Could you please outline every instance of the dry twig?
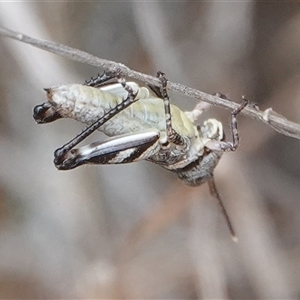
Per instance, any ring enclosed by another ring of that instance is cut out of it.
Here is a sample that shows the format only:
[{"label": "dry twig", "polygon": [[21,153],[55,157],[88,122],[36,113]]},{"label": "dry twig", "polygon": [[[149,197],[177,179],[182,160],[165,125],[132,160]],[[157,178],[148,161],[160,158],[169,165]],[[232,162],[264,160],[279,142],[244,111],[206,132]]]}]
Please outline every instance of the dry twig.
[{"label": "dry twig", "polygon": [[[77,61],[98,67],[100,67],[114,71],[119,70],[121,74],[156,86],[160,86],[160,81],[156,77],[144,74],[130,69],[126,66],[122,64],[97,57],[86,52],[57,43],[36,39],[15,31],[0,27],[0,35],[14,39],[34,46],[61,56]],[[257,106],[250,105],[241,112],[246,115],[258,119],[267,124],[280,133],[295,138],[300,139],[300,125],[287,119],[281,115],[273,111],[271,107],[262,112]],[[226,99],[220,98],[180,84],[168,81],[168,88],[171,90],[176,91],[182,94],[223,108],[230,109],[238,108],[239,104]]]}]

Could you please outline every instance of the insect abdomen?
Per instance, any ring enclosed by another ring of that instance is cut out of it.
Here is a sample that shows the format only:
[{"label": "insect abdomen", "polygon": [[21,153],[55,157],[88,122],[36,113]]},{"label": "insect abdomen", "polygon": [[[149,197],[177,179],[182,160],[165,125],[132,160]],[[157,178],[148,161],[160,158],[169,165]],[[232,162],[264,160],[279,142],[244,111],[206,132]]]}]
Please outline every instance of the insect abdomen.
[{"label": "insect abdomen", "polygon": [[[60,114],[63,118],[71,118],[87,124],[91,124],[96,121],[124,100],[121,96],[91,87],[78,84],[72,84],[50,88],[48,94],[48,99],[55,107],[56,112]],[[104,124],[100,129],[102,131],[109,136],[113,136],[128,133],[141,131],[147,129],[154,128],[164,132],[165,128],[165,118],[163,100],[159,98],[149,95],[149,91],[145,88],[141,91],[148,91],[145,95],[141,95],[139,100],[123,111],[119,113]],[[195,132],[194,124],[178,107],[171,105],[171,110],[173,118],[174,129],[182,135],[189,136],[193,136]]]},{"label": "insect abdomen", "polygon": [[105,113],[110,110],[115,106],[123,100],[116,95],[111,94],[103,92],[101,90],[78,84],[72,84],[70,85],[63,85],[55,87],[48,89],[48,93],[47,95],[49,102],[55,106],[57,112],[64,118],[71,118],[81,122],[89,124],[94,122]]}]

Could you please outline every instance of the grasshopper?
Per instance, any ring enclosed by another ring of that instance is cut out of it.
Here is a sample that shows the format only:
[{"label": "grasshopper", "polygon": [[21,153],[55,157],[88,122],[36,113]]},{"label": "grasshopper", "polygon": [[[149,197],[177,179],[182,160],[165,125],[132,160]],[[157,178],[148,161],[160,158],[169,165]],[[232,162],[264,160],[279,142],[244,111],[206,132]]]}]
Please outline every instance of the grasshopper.
[{"label": "grasshopper", "polygon": [[[156,73],[161,82],[161,88],[153,86],[141,87],[135,82],[126,82],[124,78],[113,72],[107,71],[82,85],[78,84],[62,85],[46,89],[48,101],[35,107],[33,116],[37,123],[41,124],[51,122],[61,118],[71,118],[89,125],[86,129],[70,141],[54,152],[54,164],[60,170],[69,170],[84,164],[122,164],[145,160],[155,163],[173,172],[189,186],[198,186],[205,182],[208,182],[211,194],[218,200],[233,239],[237,239],[231,222],[217,190],[214,179],[213,172],[222,155],[226,151],[235,151],[239,144],[239,137],[237,129],[237,116],[248,103],[246,98],[239,107],[231,111],[231,124],[232,142],[226,142],[222,123],[214,119],[208,119],[201,126],[194,125],[202,110],[197,107],[192,112],[184,112],[176,106],[171,104],[167,92],[167,80],[162,72]],[[98,128],[111,138],[84,146],[80,148],[73,148]]]}]

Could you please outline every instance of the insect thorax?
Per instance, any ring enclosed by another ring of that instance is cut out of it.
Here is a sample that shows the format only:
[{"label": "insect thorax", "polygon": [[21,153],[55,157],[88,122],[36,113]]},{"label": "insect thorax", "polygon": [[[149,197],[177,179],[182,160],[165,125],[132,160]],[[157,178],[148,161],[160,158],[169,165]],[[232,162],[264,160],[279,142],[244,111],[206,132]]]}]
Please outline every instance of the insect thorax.
[{"label": "insect thorax", "polygon": [[173,170],[181,180],[183,180],[187,185],[194,186],[198,186],[205,182],[212,177],[213,172],[220,159],[222,155],[222,152],[209,151],[211,152],[204,153],[204,155],[200,157],[196,160],[192,162],[184,168]]},{"label": "insect thorax", "polygon": [[173,146],[166,150],[161,149],[156,155],[152,156],[149,160],[160,165],[165,168],[177,174],[178,177],[188,185],[193,186],[198,186],[205,182],[212,177],[213,172],[223,153],[223,151],[219,151],[211,150],[206,147],[206,143],[213,141],[220,141],[224,140],[224,135],[222,123],[214,119],[209,119],[203,123],[203,126],[197,126],[198,134],[195,138],[190,139],[186,138],[187,149],[180,150],[180,147]]},{"label": "insect thorax", "polygon": [[204,146],[210,141],[224,141],[224,132],[222,123],[214,119],[209,119],[204,122],[202,126],[197,127],[199,134],[199,142],[202,142],[203,146],[202,154],[183,168],[179,168],[174,171],[180,179],[184,181],[187,185],[194,186],[200,185],[205,182],[213,176],[213,172],[221,157],[224,151],[213,151]]}]

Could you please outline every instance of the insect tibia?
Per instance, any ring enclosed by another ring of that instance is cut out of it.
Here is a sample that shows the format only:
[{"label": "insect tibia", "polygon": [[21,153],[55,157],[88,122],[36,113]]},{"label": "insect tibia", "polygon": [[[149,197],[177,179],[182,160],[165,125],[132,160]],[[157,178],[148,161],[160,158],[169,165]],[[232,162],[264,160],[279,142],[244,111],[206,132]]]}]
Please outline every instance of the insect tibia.
[{"label": "insect tibia", "polygon": [[[223,141],[223,134],[222,132],[222,137],[220,130],[218,135],[222,138],[220,138],[216,139],[216,138],[212,136],[208,137],[211,139],[205,143],[205,147],[210,150],[213,151],[234,151],[238,148],[239,144],[239,137],[237,125],[237,115],[247,106],[248,102],[248,100],[246,100],[243,96],[243,102],[236,109],[232,110],[231,114],[230,125],[231,123],[231,128],[232,142],[227,142]],[[205,124],[199,129],[202,131],[203,135],[207,135],[207,133],[213,132],[215,131],[209,128],[212,127],[210,128],[216,127],[216,120],[212,120],[213,122],[210,120],[207,121],[203,123]]]},{"label": "insect tibia", "polygon": [[135,99],[137,95],[138,91],[138,90],[135,91],[125,80],[125,78],[121,77],[120,78],[119,76],[118,81],[122,86],[125,90],[126,91],[128,92],[128,97],[133,98],[131,99]]},{"label": "insect tibia", "polygon": [[185,147],[185,141],[181,135],[172,127],[172,118],[170,100],[167,91],[167,80],[164,73],[160,71],[157,72],[157,77],[160,79],[161,83],[160,94],[163,100],[165,114],[166,130],[168,138],[168,141],[177,145],[180,145]]},{"label": "insect tibia", "polygon": [[86,81],[85,81],[84,85],[90,86],[93,87],[99,87],[108,81],[116,77],[118,73],[106,70],[102,75],[98,74],[99,75],[95,78],[91,77],[91,79]]},{"label": "insect tibia", "polygon": [[226,146],[231,146],[224,150],[227,151],[234,151],[238,148],[239,144],[239,137],[237,125],[237,115],[248,105],[248,101],[243,95],[243,101],[240,105],[240,106],[235,109],[231,112],[231,129],[232,139],[232,143],[227,143],[228,145]]}]

